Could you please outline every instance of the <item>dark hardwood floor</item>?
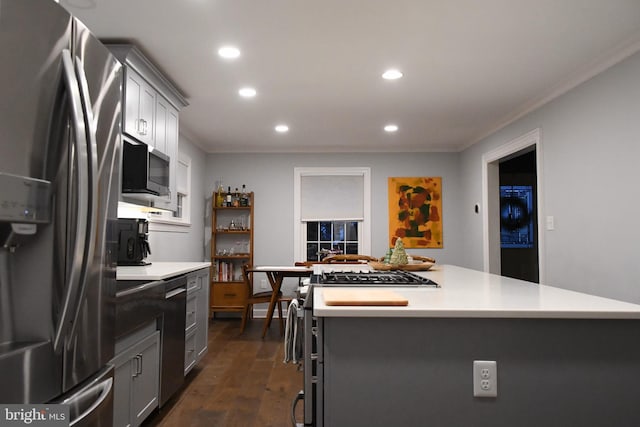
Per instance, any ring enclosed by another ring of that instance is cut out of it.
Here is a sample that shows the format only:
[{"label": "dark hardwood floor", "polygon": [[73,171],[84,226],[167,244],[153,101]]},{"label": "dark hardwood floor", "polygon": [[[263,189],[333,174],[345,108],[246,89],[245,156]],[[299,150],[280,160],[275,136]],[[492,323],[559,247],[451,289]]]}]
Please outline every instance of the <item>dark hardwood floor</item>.
[{"label": "dark hardwood floor", "polygon": [[[283,340],[279,332],[278,320],[274,319],[265,339],[260,338],[264,319],[250,319],[243,335],[239,335],[240,319],[210,319],[208,352],[201,362],[191,371],[180,391],[162,408],[156,411],[143,423],[143,427],[226,426],[267,426],[280,427],[291,426],[291,402],[303,386],[303,376],[297,365],[283,363]],[[302,412],[303,403],[299,402],[296,417],[299,422],[303,419]]]}]

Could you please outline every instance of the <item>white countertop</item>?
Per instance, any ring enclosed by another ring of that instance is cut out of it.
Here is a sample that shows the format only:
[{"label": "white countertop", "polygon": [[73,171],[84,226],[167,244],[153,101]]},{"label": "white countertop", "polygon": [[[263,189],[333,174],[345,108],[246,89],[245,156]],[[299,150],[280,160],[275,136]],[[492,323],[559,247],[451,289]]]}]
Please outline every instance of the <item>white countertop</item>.
[{"label": "white countertop", "polygon": [[150,265],[146,266],[117,266],[117,280],[160,280],[209,267],[212,264],[209,262],[154,262]]},{"label": "white countertop", "polygon": [[450,265],[437,265],[431,271],[415,273],[439,283],[440,288],[388,287],[381,289],[390,289],[409,300],[409,305],[404,307],[382,306],[326,306],[320,286],[314,288],[314,315],[324,317],[463,317],[498,318],[640,318],[640,305],[633,304],[553,287],[536,284]]}]

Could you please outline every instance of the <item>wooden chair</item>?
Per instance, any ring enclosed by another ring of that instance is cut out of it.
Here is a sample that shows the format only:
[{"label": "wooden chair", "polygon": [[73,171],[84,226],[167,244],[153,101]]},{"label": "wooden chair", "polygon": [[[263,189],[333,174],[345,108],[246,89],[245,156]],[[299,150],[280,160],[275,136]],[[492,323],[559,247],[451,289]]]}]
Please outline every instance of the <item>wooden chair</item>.
[{"label": "wooden chair", "polygon": [[332,255],[328,256],[323,259],[323,263],[367,263],[371,261],[378,261],[378,258],[366,255],[354,254],[344,254],[342,255]]},{"label": "wooden chair", "polygon": [[[252,273],[248,271],[251,267],[247,264],[243,264],[243,278],[247,291],[248,296],[245,302],[242,318],[241,329],[240,333],[242,334],[245,330],[247,319],[253,316],[251,309],[254,304],[265,303],[269,304],[273,293],[272,290],[257,292],[257,294],[254,290],[252,278]],[[281,334],[284,330],[284,321],[282,305],[282,301],[290,301],[292,298],[284,298],[282,292],[278,292],[278,309],[280,320],[280,324]]]}]

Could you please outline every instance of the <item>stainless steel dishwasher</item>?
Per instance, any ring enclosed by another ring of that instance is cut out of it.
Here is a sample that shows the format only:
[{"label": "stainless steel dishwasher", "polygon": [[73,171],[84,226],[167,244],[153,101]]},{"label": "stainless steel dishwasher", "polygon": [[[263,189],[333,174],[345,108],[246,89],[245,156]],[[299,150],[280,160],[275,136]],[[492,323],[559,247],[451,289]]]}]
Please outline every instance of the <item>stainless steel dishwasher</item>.
[{"label": "stainless steel dishwasher", "polygon": [[162,407],[180,387],[184,380],[185,325],[187,279],[185,274],[172,279],[165,279],[162,323],[162,341],[161,364],[160,393],[159,406]]}]

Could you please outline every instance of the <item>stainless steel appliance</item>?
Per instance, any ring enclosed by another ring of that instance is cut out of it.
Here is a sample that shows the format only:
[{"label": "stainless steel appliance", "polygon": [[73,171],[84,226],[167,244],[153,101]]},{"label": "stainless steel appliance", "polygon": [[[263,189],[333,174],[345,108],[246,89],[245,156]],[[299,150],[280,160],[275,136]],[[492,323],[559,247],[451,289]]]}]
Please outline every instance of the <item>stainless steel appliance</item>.
[{"label": "stainless steel appliance", "polygon": [[163,308],[164,315],[162,319],[162,337],[160,394],[159,405],[163,406],[184,381],[185,349],[185,324],[187,280],[186,275],[166,280]]},{"label": "stainless steel appliance", "polygon": [[151,263],[144,260],[151,252],[148,240],[148,221],[144,219],[128,219],[118,218],[117,232],[118,252],[117,264],[124,266],[137,266],[150,265]]},{"label": "stainless steel appliance", "polygon": [[187,287],[187,275],[155,281],[144,282],[140,281],[122,281],[118,282],[116,317],[116,337],[123,337],[151,321],[158,319],[158,327],[161,332],[160,391],[159,406],[162,407],[180,387],[184,382],[185,352],[185,322]]},{"label": "stainless steel appliance", "polygon": [[124,139],[123,143],[122,184],[122,193],[139,193],[157,196],[165,196],[169,194],[170,159],[167,155],[148,145],[131,139]]},{"label": "stainless steel appliance", "polygon": [[65,402],[71,406],[71,425],[111,426],[112,420],[112,368],[107,364],[114,354],[114,306],[116,279],[116,246],[115,234],[119,182],[122,67],[102,44],[90,34],[86,27],[53,1],[33,0],[0,0],[0,120],[0,307],[0,402],[22,404]]},{"label": "stainless steel appliance", "polygon": [[398,270],[394,271],[362,271],[358,272],[346,271],[324,271],[317,279],[317,284],[323,286],[404,286],[419,286],[438,287],[438,284],[429,279],[407,271]]},{"label": "stainless steel appliance", "polygon": [[407,271],[377,271],[353,267],[348,265],[342,266],[319,266],[311,280],[311,284],[303,298],[303,310],[299,311],[303,317],[303,330],[302,334],[303,354],[303,390],[293,399],[291,419],[295,423],[295,408],[300,401],[304,401],[304,418],[303,423],[298,425],[321,427],[324,425],[323,418],[323,393],[324,371],[323,338],[323,320],[313,316],[313,288],[317,286],[357,286],[374,287],[378,286],[425,287],[438,287],[439,285],[431,280]]}]

